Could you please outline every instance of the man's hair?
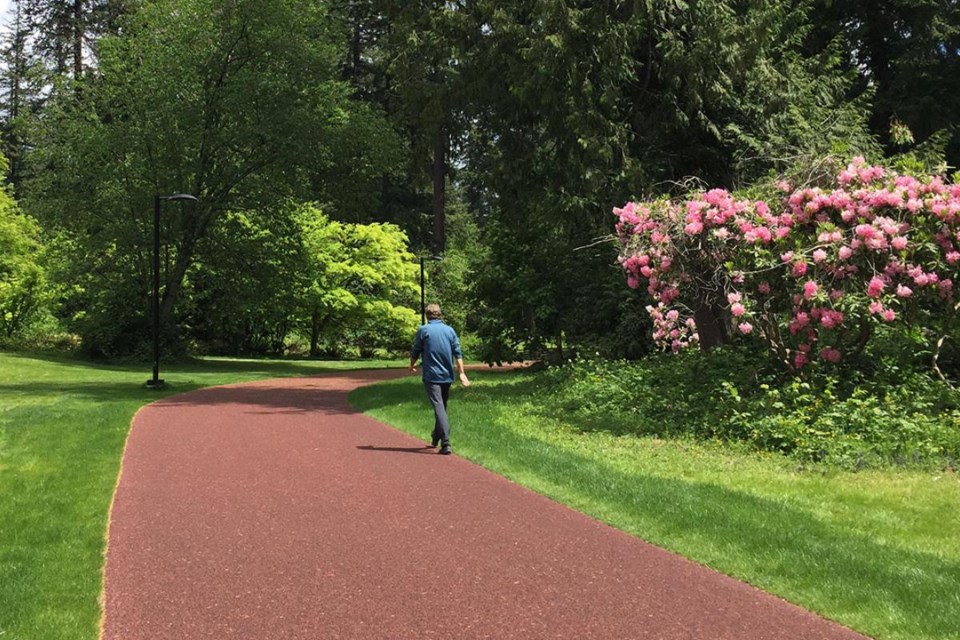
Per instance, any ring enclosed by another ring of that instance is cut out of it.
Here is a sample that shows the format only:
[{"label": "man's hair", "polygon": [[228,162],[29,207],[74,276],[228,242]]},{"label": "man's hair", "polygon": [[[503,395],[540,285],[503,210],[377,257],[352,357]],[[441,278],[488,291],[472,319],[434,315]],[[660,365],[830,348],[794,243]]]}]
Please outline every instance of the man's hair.
[{"label": "man's hair", "polygon": [[426,316],[429,320],[440,319],[442,315],[441,309],[439,305],[434,303],[432,303],[426,306],[425,311]]}]

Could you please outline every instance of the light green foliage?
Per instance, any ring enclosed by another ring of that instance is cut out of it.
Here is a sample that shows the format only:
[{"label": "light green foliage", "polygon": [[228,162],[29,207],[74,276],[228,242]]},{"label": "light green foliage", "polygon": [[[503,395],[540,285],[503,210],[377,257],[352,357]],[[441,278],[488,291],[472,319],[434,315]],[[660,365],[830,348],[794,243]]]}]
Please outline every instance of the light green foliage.
[{"label": "light green foliage", "polygon": [[399,351],[407,347],[418,323],[418,315],[414,310],[418,292],[418,265],[407,247],[407,236],[393,224],[350,224],[332,221],[315,207],[310,205],[298,208],[295,218],[302,234],[305,259],[305,283],[300,295],[300,324],[310,337],[310,354],[316,356],[322,351],[343,355],[352,344],[366,354],[378,349]]},{"label": "light green foliage", "polygon": [[288,349],[298,350],[297,337],[309,338],[310,354],[365,355],[384,349],[395,351],[406,349],[417,324],[417,264],[408,250],[406,237],[396,226],[388,224],[363,225],[333,221],[316,206],[288,204],[267,214],[255,211],[229,213],[223,217],[198,250],[199,259],[187,278],[190,306],[187,321],[193,337],[207,352],[237,354],[279,354]]},{"label": "light green foliage", "polygon": [[[40,241],[40,228],[36,221],[19,210],[16,203],[7,190],[0,187],[0,339],[8,340],[21,333],[41,310],[47,297],[46,277],[42,266],[43,247]],[[0,156],[0,176],[6,173],[6,160]]]}]

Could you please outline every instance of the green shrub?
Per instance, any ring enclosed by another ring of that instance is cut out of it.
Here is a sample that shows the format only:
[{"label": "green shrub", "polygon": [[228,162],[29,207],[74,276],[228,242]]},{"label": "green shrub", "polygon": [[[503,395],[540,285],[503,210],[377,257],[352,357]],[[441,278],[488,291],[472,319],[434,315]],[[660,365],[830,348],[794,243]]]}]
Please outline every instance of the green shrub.
[{"label": "green shrub", "polygon": [[[0,340],[10,343],[15,339],[21,338],[30,325],[43,315],[48,302],[49,292],[45,273],[42,266],[43,246],[40,240],[40,227],[34,219],[22,213],[6,189],[0,187]],[[4,170],[6,160],[0,159],[0,170]]]},{"label": "green shrub", "polygon": [[802,378],[788,377],[765,368],[764,354],[743,348],[724,348],[710,352],[649,358],[640,362],[579,360],[549,369],[539,393],[552,396],[552,406],[561,406],[584,430],[604,430],[619,435],[644,435],[660,437],[684,437],[742,443],[761,451],[782,453],[805,463],[823,463],[848,468],[859,468],[892,465],[943,465],[955,467],[960,456],[960,394],[945,383],[923,372],[897,372],[895,377],[889,368],[866,373],[849,370]]}]

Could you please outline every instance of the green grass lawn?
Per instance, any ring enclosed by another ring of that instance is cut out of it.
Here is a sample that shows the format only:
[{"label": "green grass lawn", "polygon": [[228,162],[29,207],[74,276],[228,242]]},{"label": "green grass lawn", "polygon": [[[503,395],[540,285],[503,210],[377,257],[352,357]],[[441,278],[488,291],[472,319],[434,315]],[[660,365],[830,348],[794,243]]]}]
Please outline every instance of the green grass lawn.
[{"label": "green grass lawn", "polygon": [[[615,435],[576,424],[576,418],[563,415],[535,391],[534,374],[485,372],[472,375],[475,384],[469,388],[455,387],[451,401],[452,441],[455,452],[534,490],[628,532],[748,582],[873,637],[886,640],[960,639],[960,481],[954,473],[892,470],[853,473],[827,469],[803,469],[783,456],[758,454],[728,446]],[[433,422],[419,380],[407,378],[359,389],[350,396],[354,405],[371,415],[425,440]]]},{"label": "green grass lawn", "polygon": [[396,362],[337,363],[309,361],[206,359],[162,367],[161,375],[170,386],[162,392],[143,388],[151,373],[149,365],[99,365],[61,357],[0,353],[0,640],[94,640],[98,634],[104,546],[108,511],[117,479],[123,447],[133,414],[142,406],[165,395],[213,385],[275,377],[312,374],[337,369],[397,366]]}]

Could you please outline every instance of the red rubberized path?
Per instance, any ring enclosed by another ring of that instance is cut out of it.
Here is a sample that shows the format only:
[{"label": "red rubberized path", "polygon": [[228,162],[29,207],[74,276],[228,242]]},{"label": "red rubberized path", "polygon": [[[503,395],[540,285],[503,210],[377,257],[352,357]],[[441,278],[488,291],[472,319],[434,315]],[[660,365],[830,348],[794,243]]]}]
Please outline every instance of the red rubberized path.
[{"label": "red rubberized path", "polygon": [[[863,637],[760,591],[629,536],[520,487],[454,455],[440,456],[416,439],[352,411],[345,398],[354,387],[401,374],[396,371],[373,371],[211,388],[164,399],[141,410],[135,417],[111,514],[105,574],[103,639],[110,640],[230,638],[264,640],[473,638],[562,639],[850,639]],[[428,436],[433,421],[424,398],[424,438]]]}]

